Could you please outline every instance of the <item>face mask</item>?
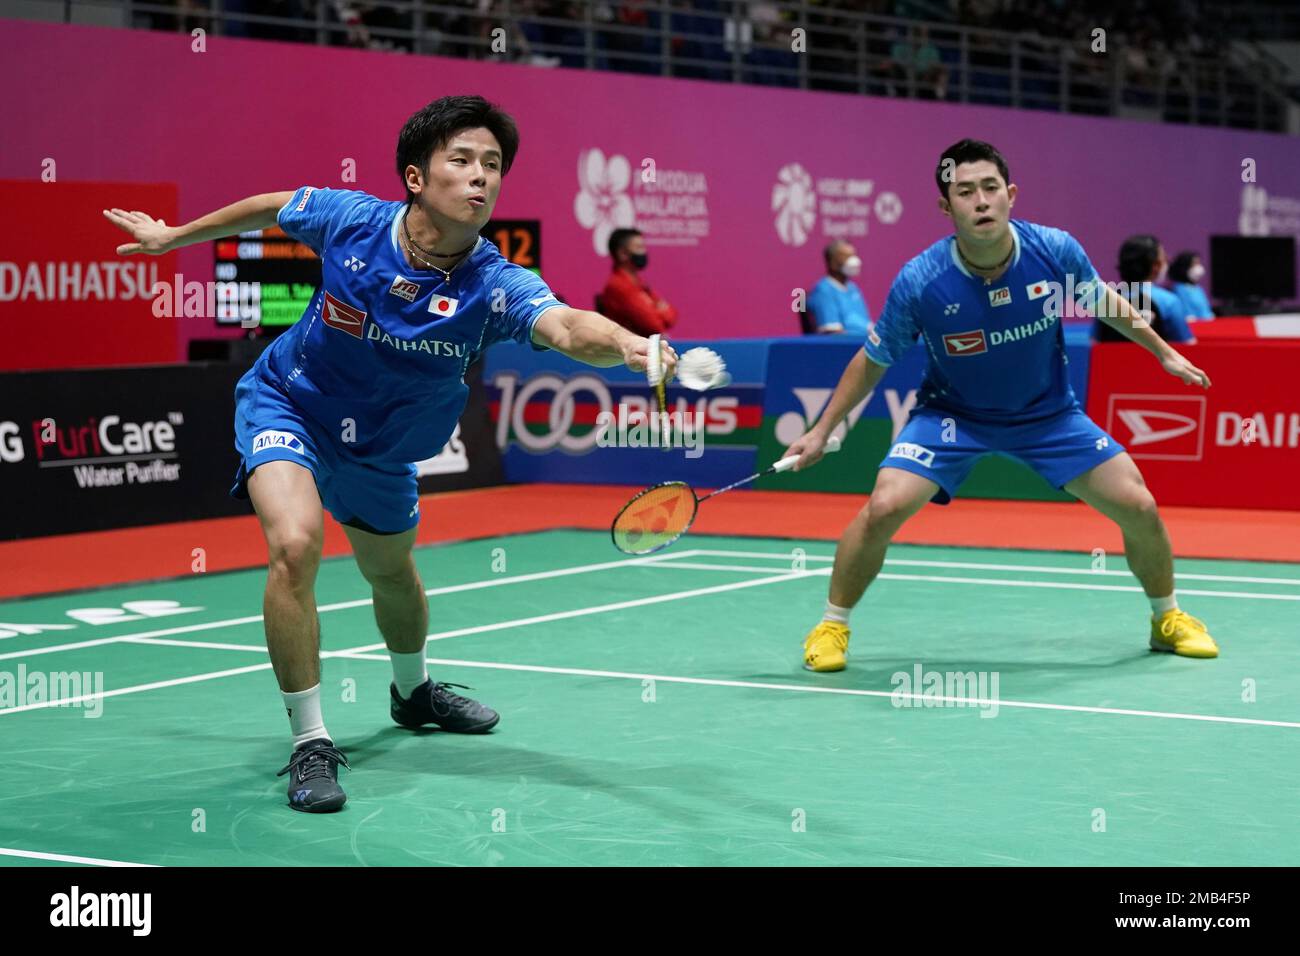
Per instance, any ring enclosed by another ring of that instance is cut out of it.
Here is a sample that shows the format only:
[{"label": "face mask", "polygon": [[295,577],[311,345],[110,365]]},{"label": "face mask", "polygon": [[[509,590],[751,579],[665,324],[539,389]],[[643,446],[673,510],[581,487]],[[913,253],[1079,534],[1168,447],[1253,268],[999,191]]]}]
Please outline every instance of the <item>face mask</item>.
[{"label": "face mask", "polygon": [[1197,264],[1189,268],[1187,276],[1190,282],[1194,284],[1199,283],[1204,276],[1205,270],[1203,265]]},{"label": "face mask", "polygon": [[630,254],[630,262],[638,269],[645,269],[648,263],[648,254],[643,253],[639,254]]},{"label": "face mask", "polygon": [[861,259],[855,255],[850,257],[842,264],[841,269],[843,273],[846,277],[855,277],[860,274],[862,264]]}]

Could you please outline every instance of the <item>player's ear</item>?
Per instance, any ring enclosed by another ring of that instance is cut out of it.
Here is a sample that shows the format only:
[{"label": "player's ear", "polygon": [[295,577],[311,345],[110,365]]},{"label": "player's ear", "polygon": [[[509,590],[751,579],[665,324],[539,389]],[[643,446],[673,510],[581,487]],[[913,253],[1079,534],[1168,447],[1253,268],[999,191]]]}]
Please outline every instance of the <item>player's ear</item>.
[{"label": "player's ear", "polygon": [[947,198],[941,196],[938,200],[938,207],[942,214],[952,219],[951,206]]},{"label": "player's ear", "polygon": [[1009,205],[1014,205],[1014,203],[1018,194],[1018,187],[1013,183],[1007,185],[1007,190]]},{"label": "player's ear", "polygon": [[410,164],[406,167],[405,174],[406,181],[411,191],[418,193],[422,190],[425,184],[422,172],[419,167],[414,164]]}]

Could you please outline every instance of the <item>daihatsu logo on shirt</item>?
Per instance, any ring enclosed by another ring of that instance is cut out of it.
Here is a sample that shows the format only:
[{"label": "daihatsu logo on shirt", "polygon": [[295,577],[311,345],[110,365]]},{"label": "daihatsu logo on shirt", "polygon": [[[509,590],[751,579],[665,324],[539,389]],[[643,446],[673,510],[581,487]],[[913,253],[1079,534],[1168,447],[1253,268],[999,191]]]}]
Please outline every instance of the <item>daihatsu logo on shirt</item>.
[{"label": "daihatsu logo on shirt", "polygon": [[379,342],[399,351],[414,351],[436,356],[463,358],[466,353],[467,344],[433,339],[404,339],[391,335],[373,322],[369,325],[366,335],[367,340]]}]

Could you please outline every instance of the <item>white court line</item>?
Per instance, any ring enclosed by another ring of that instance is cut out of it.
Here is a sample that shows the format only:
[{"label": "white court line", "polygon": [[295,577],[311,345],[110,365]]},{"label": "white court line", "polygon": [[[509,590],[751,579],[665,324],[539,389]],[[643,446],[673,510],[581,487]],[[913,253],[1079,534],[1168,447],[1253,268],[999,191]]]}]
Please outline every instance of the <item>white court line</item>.
[{"label": "white court line", "polygon": [[[830,569],[820,569],[815,571],[789,572],[775,576],[659,595],[585,608],[511,620],[494,624],[463,628],[427,635],[427,640],[432,641],[562,620],[676,600],[828,574]],[[357,653],[386,648],[385,644],[381,642],[337,653],[341,657],[348,653]]]},{"label": "white court line", "polygon": [[[506,576],[450,586],[426,589],[425,593],[429,596],[457,593],[491,587],[520,583],[630,566],[652,565],[665,560],[671,555],[654,555],[650,556],[559,569],[522,575]],[[261,622],[264,616],[259,614],[243,617],[116,636],[0,654],[0,660],[38,655],[137,640],[143,638],[154,638]],[[374,601],[369,598],[317,606],[320,613],[369,605]],[[680,553],[685,557],[695,555],[694,550]]]},{"label": "white court line", "polygon": [[[1067,582],[1040,582],[985,578],[895,574],[881,573],[878,578],[891,580],[965,584],[981,584],[998,586],[1119,592],[1130,592],[1143,593],[1140,586],[1097,585]],[[1263,593],[1202,590],[1178,588],[1177,594],[1181,596],[1187,595],[1232,598],[1291,601],[1300,601],[1300,595],[1290,595]]]},{"label": "white court line", "polygon": [[[1017,565],[990,563],[902,559],[886,558],[884,564],[911,567],[920,567],[1006,571],[1021,571],[1054,574],[1072,574],[1129,577],[1132,572],[1125,570],[1093,570],[1089,568],[1072,569],[1055,566]],[[1223,581],[1238,583],[1261,583],[1300,586],[1300,579],[1187,573],[1176,571],[1176,578],[1192,580]],[[791,552],[732,551],[713,549],[696,549],[693,554],[704,557],[739,557],[791,561],[794,556]],[[830,562],[834,560],[834,556],[805,554],[802,559],[812,562]],[[682,557],[693,556],[682,553]]]},{"label": "white court line", "polygon": [[[996,586],[1142,593],[1142,588],[1138,586],[1109,585],[1062,582],[1037,582],[1007,579],[880,573],[877,579],[904,581],[914,580],[941,583],[976,584]],[[1203,590],[1178,588],[1178,594],[1182,595],[1290,601],[1300,601],[1300,595]],[[754,566],[715,564],[692,562],[666,562],[655,567],[662,568],[683,568],[703,570],[738,571],[757,573],[771,573],[775,568]],[[825,574],[829,572],[829,567],[806,572],[812,574]]]},{"label": "white court line", "polygon": [[[427,635],[427,640],[437,640],[473,633],[481,633],[594,614],[720,592],[741,589],[827,573],[828,568],[817,571],[792,573],[645,598],[468,628]],[[0,710],[0,716],[32,710],[69,706],[88,701],[237,675],[271,668],[271,662],[261,664],[161,681],[108,691],[32,703]],[[385,645],[381,642],[338,651],[321,651],[321,657],[335,657],[384,649]],[[227,645],[231,649],[266,652],[265,648],[256,648],[246,645]],[[137,635],[130,638],[132,643],[150,643],[157,639]]]},{"label": "white court line", "polygon": [[0,709],[0,717],[11,714],[54,707],[66,707],[92,700],[101,699],[216,679],[270,669],[273,665],[269,662],[261,664],[160,681],[96,693],[85,694],[51,701],[43,701],[8,708]]},{"label": "white court line", "polygon": [[64,862],[111,867],[154,867],[155,864],[128,862],[69,855],[11,849],[7,848],[0,848],[0,856],[6,856],[35,859],[54,862]]},{"label": "white court line", "polygon": [[[1221,716],[1032,702],[928,695],[921,693],[906,694],[889,691],[878,691],[805,685],[685,677],[614,671],[430,658],[429,663],[438,665],[636,680],[652,680],[672,683],[882,698],[906,698],[964,704],[975,707],[992,705],[1018,708],[1190,720],[1208,722],[1300,728],[1300,722],[1276,721]],[[339,652],[336,656],[353,659],[389,662],[388,656],[361,652]]]}]

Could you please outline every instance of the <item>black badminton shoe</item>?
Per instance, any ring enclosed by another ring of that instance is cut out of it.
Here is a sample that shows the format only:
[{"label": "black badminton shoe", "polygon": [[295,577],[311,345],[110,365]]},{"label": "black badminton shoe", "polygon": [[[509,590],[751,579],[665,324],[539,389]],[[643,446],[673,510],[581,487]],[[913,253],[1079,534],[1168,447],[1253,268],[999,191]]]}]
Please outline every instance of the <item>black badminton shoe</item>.
[{"label": "black badminton shoe", "polygon": [[402,699],[394,685],[390,684],[391,707],[390,712],[394,722],[412,730],[432,723],[445,731],[461,733],[484,733],[494,727],[500,719],[497,712],[473,700],[454,693],[448,689],[455,686],[470,690],[464,685],[432,682],[431,678],[415,689],[408,699]]},{"label": "black badminton shoe", "polygon": [[338,811],[346,802],[346,795],[336,780],[338,763],[348,766],[345,756],[328,738],[319,738],[310,741],[295,749],[288,764],[277,775],[289,774],[288,794],[290,807],[298,811],[320,813]]}]

